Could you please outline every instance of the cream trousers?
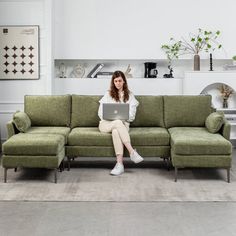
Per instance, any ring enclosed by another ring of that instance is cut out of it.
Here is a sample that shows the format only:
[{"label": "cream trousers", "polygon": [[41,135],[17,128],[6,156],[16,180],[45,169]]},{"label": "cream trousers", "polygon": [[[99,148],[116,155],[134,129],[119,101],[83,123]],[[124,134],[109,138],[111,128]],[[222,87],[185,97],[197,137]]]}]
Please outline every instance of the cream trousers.
[{"label": "cream trousers", "polygon": [[120,120],[109,121],[105,120],[101,120],[99,124],[99,128],[100,132],[108,133],[112,133],[112,138],[115,151],[116,155],[123,155],[124,149],[123,143],[130,142],[129,127],[129,123],[127,122],[123,122]]}]

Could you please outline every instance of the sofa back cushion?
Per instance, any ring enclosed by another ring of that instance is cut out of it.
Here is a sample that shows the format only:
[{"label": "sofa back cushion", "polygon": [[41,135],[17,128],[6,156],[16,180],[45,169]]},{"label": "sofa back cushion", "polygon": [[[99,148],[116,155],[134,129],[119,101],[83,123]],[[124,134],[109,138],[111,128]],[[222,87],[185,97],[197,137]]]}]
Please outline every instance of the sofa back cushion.
[{"label": "sofa back cushion", "polygon": [[163,107],[163,97],[161,96],[135,96],[138,101],[139,101],[139,105],[137,108],[136,116],[134,121],[131,124],[132,127],[164,127],[164,116]]},{"label": "sofa back cushion", "polygon": [[71,96],[69,95],[57,95],[59,96],[53,95],[27,95],[25,96],[24,105],[24,109],[31,121],[31,126],[69,126],[70,124],[71,106]]},{"label": "sofa back cushion", "polygon": [[175,127],[189,127],[187,126],[194,127],[204,127],[205,125],[205,121],[208,116],[212,111],[211,104],[211,96],[209,95],[204,96],[200,95],[196,96],[182,95],[184,96],[164,96],[164,119],[166,128]]},{"label": "sofa back cushion", "polygon": [[71,128],[78,127],[98,127],[99,121],[100,120],[98,116],[99,100],[100,100],[102,96],[81,95],[72,95],[72,105],[71,124]]}]

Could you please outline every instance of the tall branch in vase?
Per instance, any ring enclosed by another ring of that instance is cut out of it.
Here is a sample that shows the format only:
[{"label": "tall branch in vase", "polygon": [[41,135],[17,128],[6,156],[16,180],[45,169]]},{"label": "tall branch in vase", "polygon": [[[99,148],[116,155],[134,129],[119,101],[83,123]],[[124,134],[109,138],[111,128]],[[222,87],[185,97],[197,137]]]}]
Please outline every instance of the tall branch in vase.
[{"label": "tall branch in vase", "polygon": [[161,45],[163,49],[166,49],[166,46],[169,46],[171,48],[176,44],[178,45],[178,49],[177,53],[178,57],[183,55],[190,54],[194,55],[194,61],[197,65],[194,64],[194,70],[200,70],[200,57],[199,53],[203,51],[207,53],[212,52],[217,49],[221,49],[223,45],[218,42],[218,37],[220,36],[220,32],[219,30],[215,31],[210,31],[199,28],[197,32],[198,33],[189,33],[188,38],[181,37],[181,40],[176,40],[173,38],[170,39],[171,44],[167,45]]}]

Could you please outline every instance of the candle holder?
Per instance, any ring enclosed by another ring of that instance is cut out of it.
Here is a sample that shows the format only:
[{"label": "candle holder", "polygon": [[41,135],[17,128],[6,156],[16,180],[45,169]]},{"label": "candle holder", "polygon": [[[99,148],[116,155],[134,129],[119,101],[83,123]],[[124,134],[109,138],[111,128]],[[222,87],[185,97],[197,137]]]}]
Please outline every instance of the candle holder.
[{"label": "candle holder", "polygon": [[208,71],[213,71],[213,64],[212,53],[210,53],[210,70]]}]

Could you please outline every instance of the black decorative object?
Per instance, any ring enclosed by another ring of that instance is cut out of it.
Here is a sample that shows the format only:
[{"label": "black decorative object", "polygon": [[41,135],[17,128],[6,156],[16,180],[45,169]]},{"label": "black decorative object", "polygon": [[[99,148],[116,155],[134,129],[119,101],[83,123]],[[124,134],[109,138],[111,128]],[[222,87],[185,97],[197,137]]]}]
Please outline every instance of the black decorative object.
[{"label": "black decorative object", "polygon": [[158,73],[157,68],[156,70],[157,64],[158,63],[150,62],[146,62],[144,63],[145,67],[145,72],[144,77],[147,78],[156,78]]},{"label": "black decorative object", "polygon": [[213,71],[213,66],[212,53],[210,53],[210,71]]},{"label": "black decorative object", "polygon": [[164,73],[163,78],[174,78],[173,74],[173,70],[169,64],[168,67],[169,71],[170,70],[169,74],[165,74]]}]

